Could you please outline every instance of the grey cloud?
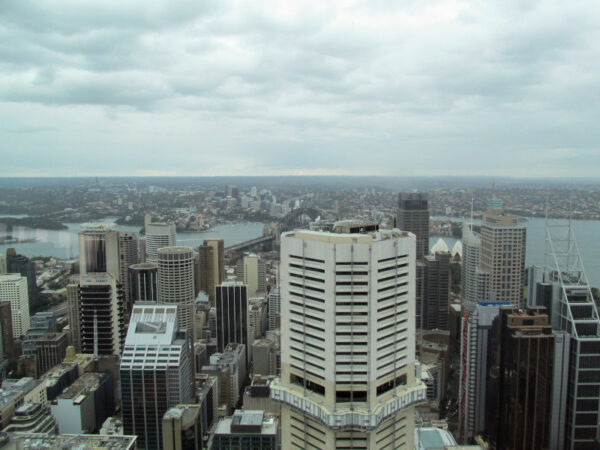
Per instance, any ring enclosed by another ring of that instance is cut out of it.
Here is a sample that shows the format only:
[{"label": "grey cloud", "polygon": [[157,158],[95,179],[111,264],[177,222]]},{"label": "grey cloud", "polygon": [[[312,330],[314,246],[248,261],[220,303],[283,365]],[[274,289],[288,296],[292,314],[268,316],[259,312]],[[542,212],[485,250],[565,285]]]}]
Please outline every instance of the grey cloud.
[{"label": "grey cloud", "polygon": [[[58,150],[54,164],[60,169],[61,154],[75,154],[82,140],[79,127],[71,125],[77,111],[101,144],[120,156],[168,147],[169,153],[144,162],[139,171],[186,170],[185,159],[196,161],[209,173],[245,164],[255,170],[324,170],[392,174],[394,166],[420,171],[497,170],[514,173],[510,160],[523,164],[552,153],[581,164],[576,151],[587,152],[596,147],[600,133],[596,125],[600,100],[600,33],[595,24],[600,19],[592,1],[576,5],[548,0],[532,2],[401,2],[361,2],[341,7],[335,2],[309,2],[294,10],[288,2],[253,1],[169,2],[84,2],[68,0],[41,1],[0,1],[0,121],[5,117],[11,125],[0,130],[0,136],[22,126],[10,111],[18,105],[23,118],[30,109],[40,123],[52,122],[44,138]],[[33,136],[11,132],[10,146],[40,146]],[[555,173],[559,167],[548,160],[547,171]],[[7,142],[0,144],[0,152],[8,151]]]}]

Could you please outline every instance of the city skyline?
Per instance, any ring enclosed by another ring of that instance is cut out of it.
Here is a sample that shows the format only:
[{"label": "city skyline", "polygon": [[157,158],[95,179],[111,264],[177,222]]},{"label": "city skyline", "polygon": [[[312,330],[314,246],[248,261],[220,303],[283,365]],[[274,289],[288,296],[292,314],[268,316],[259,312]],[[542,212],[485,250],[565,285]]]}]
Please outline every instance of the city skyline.
[{"label": "city skyline", "polygon": [[429,175],[596,176],[600,163],[595,95],[598,90],[597,63],[599,50],[598,11],[595,2],[557,3],[548,0],[525,4],[441,0],[398,4],[349,2],[252,2],[184,3],[109,2],[90,4],[57,0],[46,2],[5,1],[1,7],[0,150],[3,160],[0,176],[201,175],[304,175],[327,174],[350,175]]}]

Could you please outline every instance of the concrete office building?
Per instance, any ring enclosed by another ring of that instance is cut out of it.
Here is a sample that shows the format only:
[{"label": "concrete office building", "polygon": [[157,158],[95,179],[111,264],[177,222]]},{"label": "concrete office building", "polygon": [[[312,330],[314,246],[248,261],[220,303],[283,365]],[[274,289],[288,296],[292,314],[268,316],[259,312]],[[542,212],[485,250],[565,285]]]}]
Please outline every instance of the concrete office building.
[{"label": "concrete office building", "polygon": [[129,266],[129,287],[132,302],[142,301],[146,302],[157,301],[158,297],[157,283],[158,275],[158,265],[155,263],[140,263]]},{"label": "concrete office building", "polygon": [[269,293],[268,298],[268,329],[272,330],[280,328],[280,292],[279,283],[278,285],[273,286]]},{"label": "concrete office building", "polygon": [[13,338],[19,338],[27,333],[30,327],[29,297],[28,294],[27,279],[19,274],[6,274],[0,276],[0,301],[7,301],[11,303],[12,324]]},{"label": "concrete office building", "polygon": [[166,223],[152,222],[149,214],[146,214],[145,221],[145,262],[158,263],[158,249],[166,247],[172,247],[176,246],[176,226],[172,223]]},{"label": "concrete office building", "polygon": [[110,273],[89,273],[80,277],[78,289],[79,295],[79,319],[80,345],[82,353],[104,355],[120,355],[124,338],[124,301],[121,286]]},{"label": "concrete office building", "polygon": [[281,428],[290,431],[282,434],[283,448],[382,448],[392,445],[401,448],[413,448],[414,405],[426,400],[426,386],[415,376],[415,252],[415,238],[412,234],[395,230],[379,231],[376,224],[351,221],[337,222],[331,232],[299,231],[284,233],[281,239],[281,320],[288,325],[281,330],[281,378],[271,383],[271,397],[282,403]]},{"label": "concrete office building", "polygon": [[88,372],[84,374],[52,401],[50,406],[52,415],[58,424],[60,434],[89,434],[97,432],[101,427],[106,418],[112,416],[115,410],[114,379],[112,372],[108,371],[104,373]]},{"label": "concrete office building", "polygon": [[492,358],[489,375],[488,385],[492,400],[488,406],[488,417],[486,430],[493,448],[500,449],[541,450],[550,448],[553,386],[554,359],[555,351],[554,345],[555,339],[544,308],[528,309],[524,312],[508,306],[500,308],[499,316],[494,320],[491,350]]},{"label": "concrete office building", "polygon": [[246,351],[245,345],[232,342],[225,347],[224,351],[215,353],[210,356],[210,365],[219,368],[227,367],[229,370],[226,382],[230,386],[223,386],[224,377],[219,378],[219,392],[229,392],[229,396],[227,404],[232,409],[236,407],[242,394],[241,390],[247,378]]},{"label": "concrete office building", "polygon": [[523,289],[525,270],[526,236],[526,226],[519,221],[517,216],[506,214],[501,210],[493,209],[484,213],[481,227],[480,270],[485,276],[485,295],[477,300],[492,301],[509,301],[515,307],[520,308],[523,303]]},{"label": "concrete office building", "polygon": [[275,450],[280,449],[278,435],[278,422],[275,417],[265,416],[263,411],[254,410],[236,410],[232,417],[224,418],[217,423],[212,442],[211,450],[228,450],[236,448],[248,448],[266,450]]},{"label": "concrete office building", "polygon": [[138,443],[141,448],[152,449],[160,449],[163,443],[162,430],[162,419],[168,409],[179,404],[189,404],[192,400],[192,365],[188,332],[178,328],[178,305],[154,305],[140,304],[133,308],[120,367],[120,374],[122,417],[125,433],[138,436]]},{"label": "concrete office building", "polygon": [[122,450],[135,450],[138,448],[136,444],[137,436],[112,436],[71,434],[49,435],[34,433],[24,433],[8,436],[8,449],[21,449],[25,448],[32,449],[99,449]]},{"label": "concrete office building", "polygon": [[56,434],[58,431],[58,426],[53,416],[50,414],[49,407],[38,403],[28,403],[26,402],[16,409],[9,425],[3,431],[7,433],[37,433]]},{"label": "concrete office building", "polygon": [[194,307],[195,296],[194,283],[194,257],[192,249],[188,247],[165,247],[159,249],[157,253],[158,261],[158,280],[157,284],[158,292],[158,302],[165,304],[177,304],[178,326],[190,331],[190,339],[193,339]]},{"label": "concrete office building", "polygon": [[266,269],[265,262],[255,254],[251,253],[243,256],[236,264],[236,279],[247,286],[247,293],[248,297],[254,297],[260,294],[266,294]]},{"label": "concrete office building", "polygon": [[169,409],[163,417],[162,422],[163,450],[203,450],[202,409],[201,404],[193,404],[191,405],[178,405]]},{"label": "concrete office building", "polygon": [[251,354],[252,354],[252,373],[265,376],[277,374],[277,355],[275,343],[267,339],[258,339],[253,342]]}]

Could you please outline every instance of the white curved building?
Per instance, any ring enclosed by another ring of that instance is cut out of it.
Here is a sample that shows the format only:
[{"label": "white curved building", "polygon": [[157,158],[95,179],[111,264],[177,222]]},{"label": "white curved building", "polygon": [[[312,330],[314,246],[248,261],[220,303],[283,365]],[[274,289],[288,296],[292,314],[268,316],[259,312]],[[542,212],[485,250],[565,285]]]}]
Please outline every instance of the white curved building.
[{"label": "white curved building", "polygon": [[457,254],[462,260],[463,252],[463,247],[461,241],[459,240],[460,241],[456,241],[451,251],[451,256],[454,258]]},{"label": "white curved building", "polygon": [[439,238],[437,242],[434,245],[431,250],[431,254],[434,254],[440,252],[449,252],[449,249],[445,241],[441,238]]},{"label": "white curved building", "polygon": [[282,403],[282,448],[374,449],[392,446],[396,448],[413,448],[414,413],[413,405],[426,399],[426,386],[415,378],[415,238],[412,234],[395,230],[377,231],[377,225],[344,222],[336,224],[337,232],[296,231],[283,234],[281,241],[281,323],[286,325],[281,328],[281,379],[271,384],[271,397]]}]

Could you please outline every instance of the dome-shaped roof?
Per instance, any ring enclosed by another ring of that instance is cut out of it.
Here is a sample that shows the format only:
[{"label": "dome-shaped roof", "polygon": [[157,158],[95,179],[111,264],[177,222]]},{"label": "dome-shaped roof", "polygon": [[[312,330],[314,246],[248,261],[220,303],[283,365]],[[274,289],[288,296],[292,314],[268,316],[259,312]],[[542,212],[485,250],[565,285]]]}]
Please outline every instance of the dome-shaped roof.
[{"label": "dome-shaped roof", "polygon": [[451,256],[454,257],[458,254],[462,259],[463,250],[462,243],[459,239],[454,245],[451,252]]},{"label": "dome-shaped roof", "polygon": [[434,245],[431,250],[431,253],[434,254],[438,252],[449,252],[449,249],[445,241],[441,238],[439,238],[437,242]]}]

